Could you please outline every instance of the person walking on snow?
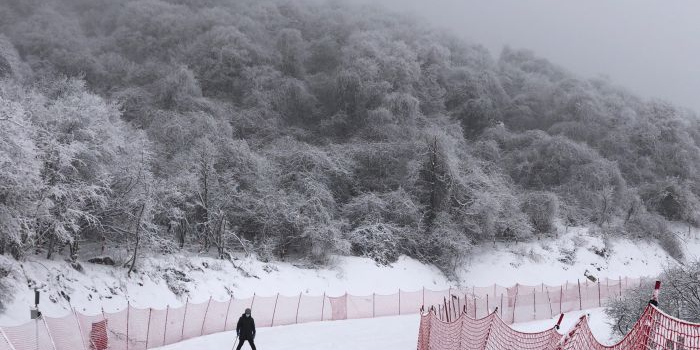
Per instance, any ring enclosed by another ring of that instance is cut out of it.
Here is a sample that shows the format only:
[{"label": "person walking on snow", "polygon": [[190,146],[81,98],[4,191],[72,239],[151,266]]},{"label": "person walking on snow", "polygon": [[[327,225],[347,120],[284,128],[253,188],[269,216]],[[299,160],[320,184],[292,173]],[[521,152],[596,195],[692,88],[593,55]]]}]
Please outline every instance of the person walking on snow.
[{"label": "person walking on snow", "polygon": [[237,325],[236,331],[239,338],[239,344],[236,350],[241,350],[243,345],[244,341],[248,341],[250,346],[253,350],[257,350],[256,349],[254,342],[255,335],[256,333],[254,320],[251,315],[251,309],[247,308],[244,313],[239,319]]}]

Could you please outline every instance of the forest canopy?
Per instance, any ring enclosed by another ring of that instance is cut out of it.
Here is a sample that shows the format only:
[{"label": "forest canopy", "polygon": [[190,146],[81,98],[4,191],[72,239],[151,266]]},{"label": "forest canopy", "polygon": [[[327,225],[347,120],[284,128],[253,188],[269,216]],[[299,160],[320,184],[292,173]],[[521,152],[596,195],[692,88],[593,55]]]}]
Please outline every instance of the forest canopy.
[{"label": "forest canopy", "polygon": [[607,232],[660,241],[670,253],[680,258],[677,240],[667,225],[671,221],[700,226],[700,121],[695,113],[662,101],[642,99],[604,79],[582,79],[528,51],[505,48],[496,58],[485,49],[408,18],[338,2],[267,0],[5,0],[0,7],[0,251],[20,259],[28,254],[67,254],[74,260],[85,243],[116,244],[129,251],[131,270],[144,250],[167,253],[182,249],[213,251],[224,259],[235,251],[255,252],[261,259],[302,259],[321,264],[332,254],[356,254],[389,264],[403,253],[451,272],[479,241],[526,240],[555,232],[557,225],[597,225]]}]

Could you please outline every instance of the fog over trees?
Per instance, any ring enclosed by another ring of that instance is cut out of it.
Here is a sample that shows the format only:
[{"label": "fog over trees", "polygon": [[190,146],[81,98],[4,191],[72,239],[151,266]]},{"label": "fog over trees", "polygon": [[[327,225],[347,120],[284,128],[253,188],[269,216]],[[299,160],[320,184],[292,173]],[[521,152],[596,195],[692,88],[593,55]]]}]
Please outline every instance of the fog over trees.
[{"label": "fog over trees", "polygon": [[632,239],[658,240],[674,256],[681,258],[678,240],[668,228],[670,221],[700,226],[700,121],[695,113],[661,101],[641,99],[605,79],[581,79],[528,51],[507,48],[495,57],[480,45],[470,44],[414,20],[346,4],[273,0],[3,0],[0,4],[0,251],[19,259],[31,254],[77,258],[81,246],[120,245],[131,257],[127,265],[132,270],[143,254],[172,252],[182,249],[214,252],[223,259],[233,252],[254,252],[262,259],[300,259],[323,264],[331,254],[365,255],[387,264],[403,253],[452,272],[476,243],[495,240],[529,240],[555,233],[557,225],[594,225],[604,234],[626,235]]}]

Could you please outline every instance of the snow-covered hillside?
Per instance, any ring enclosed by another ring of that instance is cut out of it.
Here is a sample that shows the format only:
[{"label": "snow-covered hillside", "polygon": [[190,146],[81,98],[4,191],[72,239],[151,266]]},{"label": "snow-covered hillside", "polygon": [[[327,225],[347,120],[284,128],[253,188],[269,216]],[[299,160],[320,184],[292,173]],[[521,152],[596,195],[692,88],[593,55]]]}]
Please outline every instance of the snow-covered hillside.
[{"label": "snow-covered hillside", "polygon": [[[365,295],[373,293],[388,294],[400,290],[445,289],[451,286],[484,286],[496,283],[503,285],[544,283],[555,284],[583,279],[585,270],[598,277],[639,276],[653,276],[659,273],[665,264],[674,262],[657,244],[645,242],[637,243],[622,239],[613,239],[606,245],[602,239],[580,228],[570,228],[556,239],[522,243],[497,243],[495,248],[490,244],[475,248],[469,264],[460,274],[460,281],[449,281],[435,268],[404,257],[391,266],[379,266],[369,259],[353,257],[338,257],[334,266],[316,270],[284,262],[264,263],[251,258],[241,258],[233,263],[206,257],[165,256],[143,259],[136,273],[127,278],[125,269],[82,262],[83,272],[76,271],[65,261],[49,261],[32,257],[21,264],[0,256],[3,265],[11,267],[10,281],[12,297],[0,315],[0,325],[7,326],[23,323],[29,320],[29,309],[33,301],[32,289],[36,286],[42,291],[41,309],[49,316],[63,316],[72,308],[84,313],[97,313],[103,308],[108,312],[123,309],[128,301],[134,306],[161,308],[180,305],[186,301],[201,302],[211,297],[222,301],[230,296],[247,297],[254,294],[268,296],[278,293],[291,296],[301,293],[313,295],[340,295],[346,292],[357,295]],[[691,256],[700,254],[700,241],[688,238],[685,246],[687,254]]]},{"label": "snow-covered hillside", "polygon": [[[484,286],[495,283],[507,286],[517,283],[526,284],[535,284],[543,283],[553,285],[585,278],[586,271],[597,278],[640,277],[656,277],[667,265],[677,263],[654,241],[646,241],[620,237],[610,237],[607,241],[599,235],[589,233],[587,228],[570,228],[560,228],[560,235],[554,239],[544,239],[535,242],[505,243],[496,243],[495,247],[491,245],[484,245],[477,248],[460,275],[461,280],[470,285]],[[686,258],[693,259],[700,256],[700,232],[695,230],[688,233],[687,226],[678,225],[672,230],[683,240]]]}]

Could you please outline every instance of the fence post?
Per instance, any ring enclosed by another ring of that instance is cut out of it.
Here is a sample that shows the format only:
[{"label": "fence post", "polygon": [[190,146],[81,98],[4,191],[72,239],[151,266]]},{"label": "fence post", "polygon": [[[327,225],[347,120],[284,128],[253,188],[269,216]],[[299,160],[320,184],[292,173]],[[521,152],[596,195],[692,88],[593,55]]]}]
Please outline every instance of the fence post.
[{"label": "fence post", "polygon": [[184,331],[186,319],[187,311],[189,302],[189,298],[186,299],[186,300],[182,326],[181,333],[181,338],[180,340],[181,342],[184,337]]},{"label": "fence post", "polygon": [[[460,299],[461,298],[457,297],[457,310],[456,317],[460,317],[462,312],[462,309]],[[465,302],[466,304],[466,299]]]},{"label": "fence post", "polygon": [[300,293],[296,312],[295,321],[295,323],[298,324],[298,316],[300,304],[301,299],[302,295],[301,291]]},{"label": "fence post", "polygon": [[206,323],[206,319],[208,314],[208,312],[212,298],[212,296],[210,296],[210,298],[208,302],[207,307],[205,311],[204,319],[203,320],[200,332],[200,336],[205,334],[202,332],[204,331],[204,327]]},{"label": "fence post", "polygon": [[400,316],[401,314],[401,290],[399,287],[398,298],[399,314]]},{"label": "fence post", "polygon": [[[45,318],[42,317],[42,323],[43,323],[46,330],[53,349],[56,349],[55,343],[52,336],[47,324]],[[38,337],[37,339],[37,345],[39,342]]]},{"label": "fence post", "polygon": [[619,292],[619,296],[621,297],[622,284],[621,280],[621,276],[619,276],[619,282],[618,286]]},{"label": "fence post", "polygon": [[516,285],[516,292],[514,298],[513,308],[512,313],[512,320],[511,324],[514,323],[515,323],[515,319],[514,314],[515,316],[515,311],[517,303],[517,297],[519,293],[518,292],[517,283]]},{"label": "fence post", "polygon": [[152,308],[149,308],[149,315],[147,327],[146,342],[145,340],[146,349],[148,349],[148,343],[150,330],[150,326],[152,313]]},{"label": "fence post", "polygon": [[467,293],[464,294],[465,300],[465,314],[469,315],[468,310],[468,298]]},{"label": "fence post", "polygon": [[325,305],[326,293],[324,290],[322,301],[321,319],[321,321],[323,321],[324,311]]},{"label": "fence post", "polygon": [[163,346],[167,345],[166,344],[167,327],[168,323],[169,309],[169,305],[166,305],[166,313],[164,330],[163,339]]},{"label": "fence post", "polygon": [[601,307],[601,297],[600,284],[600,280],[598,280],[598,295],[599,307]]},{"label": "fence post", "polygon": [[473,299],[475,307],[474,308],[474,317],[476,320],[477,314],[477,308],[476,297],[477,296],[473,295]]},{"label": "fence post", "polygon": [[553,317],[553,312],[552,308],[551,299],[549,293],[549,287],[545,290],[548,298],[548,302],[550,310],[550,318]]},{"label": "fence post", "polygon": [[223,331],[226,331],[228,316],[229,318],[230,307],[232,303],[233,297],[232,295],[229,299],[229,303],[228,304],[225,318],[224,322],[224,326]]},{"label": "fence post", "polygon": [[73,307],[73,314],[77,324],[83,346],[84,349],[88,350],[85,348],[86,344],[83,331],[76,312],[75,307]]},{"label": "fence post", "polygon": [[423,286],[422,293],[422,305],[425,306],[425,286]]},{"label": "fence post", "polygon": [[580,306],[580,310],[582,310],[582,302],[581,291],[580,280],[578,279],[577,278],[578,288],[579,302]]},{"label": "fence post", "polygon": [[536,320],[536,290],[537,289],[533,288],[533,320]]},{"label": "fence post", "polygon": [[271,323],[271,327],[275,326],[274,325],[274,320],[276,312],[276,308],[278,301],[279,297],[279,293],[277,293],[277,294],[273,310],[273,313]]},{"label": "fence post", "polygon": [[445,314],[446,320],[448,322],[450,322],[449,311],[446,299],[447,298],[443,297],[443,301]]},{"label": "fence post", "polygon": [[487,315],[490,314],[489,301],[489,295],[487,292],[486,297],[486,307]]},{"label": "fence post", "polygon": [[563,295],[563,288],[564,287],[560,286],[560,292],[559,307],[560,305],[559,313],[563,313],[562,307]]},{"label": "fence post", "polygon": [[502,319],[503,315],[503,293],[501,293],[500,304],[500,316]]},{"label": "fence post", "polygon": [[[372,296],[372,317],[375,318],[375,293],[373,293]],[[400,309],[400,302],[399,304],[399,311]]]},{"label": "fence post", "polygon": [[[126,350],[130,349],[129,348],[129,327],[130,309],[130,303],[131,302],[127,301],[127,311],[126,330]],[[183,322],[183,329],[184,327],[184,320]]]}]

